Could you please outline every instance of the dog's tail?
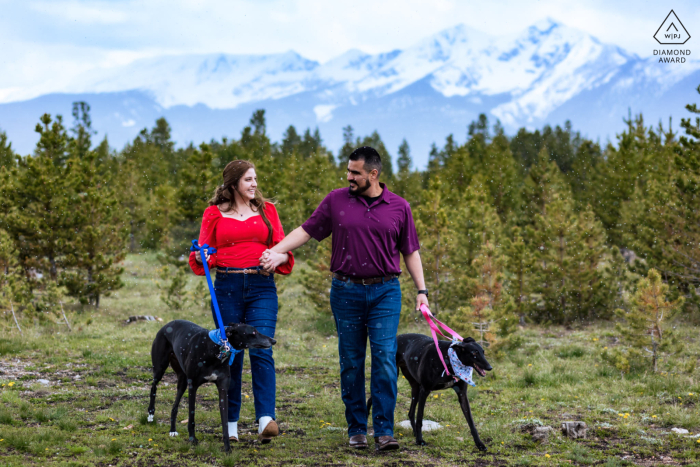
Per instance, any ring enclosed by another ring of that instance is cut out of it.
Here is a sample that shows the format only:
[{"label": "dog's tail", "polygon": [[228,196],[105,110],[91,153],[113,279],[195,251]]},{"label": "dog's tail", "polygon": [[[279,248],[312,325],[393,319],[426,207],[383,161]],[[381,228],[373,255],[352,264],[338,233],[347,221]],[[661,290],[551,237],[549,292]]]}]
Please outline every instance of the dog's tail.
[{"label": "dog's tail", "polygon": [[367,401],[367,410],[366,415],[367,413],[367,419],[371,418],[370,417],[372,404],[372,400],[371,396],[370,396]]}]

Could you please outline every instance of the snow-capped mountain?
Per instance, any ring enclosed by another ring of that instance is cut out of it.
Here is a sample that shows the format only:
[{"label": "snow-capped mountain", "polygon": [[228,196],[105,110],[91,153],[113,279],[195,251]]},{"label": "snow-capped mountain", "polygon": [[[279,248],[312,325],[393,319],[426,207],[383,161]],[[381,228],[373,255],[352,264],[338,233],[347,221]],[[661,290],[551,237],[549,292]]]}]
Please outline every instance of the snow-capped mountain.
[{"label": "snow-capped mountain", "polygon": [[[606,140],[620,130],[628,108],[653,119],[685,116],[682,106],[697,99],[694,90],[700,80],[700,61],[689,61],[683,64],[662,64],[653,58],[642,59],[613,45],[605,44],[583,32],[546,19],[517,34],[492,37],[461,24],[424,39],[405,49],[374,55],[352,49],[323,64],[305,58],[294,52],[258,56],[225,54],[170,56],[139,60],[122,67],[99,70],[86,74],[58,94],[43,96],[29,101],[0,104],[0,125],[21,152],[29,152],[36,137],[30,133],[41,112],[69,114],[71,100],[86,100],[92,104],[94,126],[108,135],[113,146],[119,147],[162,114],[171,122],[176,140],[182,144],[237,134],[255,108],[266,108],[271,136],[277,140],[288,125],[319,127],[330,148],[340,147],[341,127],[351,123],[360,135],[377,129],[391,148],[407,137],[419,167],[427,160],[427,147],[434,141],[441,142],[447,134],[464,135],[467,124],[481,112],[501,121],[510,133],[522,126],[535,127],[547,123],[560,124],[568,118],[587,136]],[[17,119],[18,112],[29,117]]]}]

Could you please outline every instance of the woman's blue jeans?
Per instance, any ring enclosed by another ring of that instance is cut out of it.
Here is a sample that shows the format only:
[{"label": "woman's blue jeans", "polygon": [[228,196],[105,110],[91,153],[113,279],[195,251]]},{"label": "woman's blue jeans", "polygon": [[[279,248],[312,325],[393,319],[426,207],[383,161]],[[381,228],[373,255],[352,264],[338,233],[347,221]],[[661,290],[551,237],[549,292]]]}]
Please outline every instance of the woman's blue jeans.
[{"label": "woman's blue jeans", "polygon": [[[278,310],[278,299],[274,275],[247,274],[237,273],[227,274],[216,272],[215,291],[224,326],[232,322],[249,324],[266,336],[274,337]],[[264,416],[275,418],[276,382],[273,353],[271,349],[249,349],[256,420]],[[228,418],[230,422],[239,421],[241,402],[241,382],[244,352],[237,354],[230,368],[231,379],[228,394]]]},{"label": "woman's blue jeans", "polygon": [[356,284],[333,279],[330,298],[331,306],[337,327],[341,382],[341,395],[346,408],[345,412],[349,436],[367,433],[367,415],[365,385],[365,364],[367,341],[369,336],[371,355],[371,390],[374,437],[389,435],[394,436],[394,413],[397,395],[397,368],[396,363],[397,335],[401,306],[401,292],[398,279],[394,278],[386,282],[369,285]]}]

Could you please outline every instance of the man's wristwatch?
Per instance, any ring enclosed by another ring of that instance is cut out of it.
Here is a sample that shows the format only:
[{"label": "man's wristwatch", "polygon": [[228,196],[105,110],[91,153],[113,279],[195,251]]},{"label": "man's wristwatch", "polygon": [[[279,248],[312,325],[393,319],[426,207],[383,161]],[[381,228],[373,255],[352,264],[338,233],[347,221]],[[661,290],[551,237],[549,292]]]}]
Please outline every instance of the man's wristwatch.
[{"label": "man's wristwatch", "polygon": [[429,295],[429,293],[427,289],[423,289],[425,290],[418,290],[417,294],[422,294],[426,295],[427,298]]}]

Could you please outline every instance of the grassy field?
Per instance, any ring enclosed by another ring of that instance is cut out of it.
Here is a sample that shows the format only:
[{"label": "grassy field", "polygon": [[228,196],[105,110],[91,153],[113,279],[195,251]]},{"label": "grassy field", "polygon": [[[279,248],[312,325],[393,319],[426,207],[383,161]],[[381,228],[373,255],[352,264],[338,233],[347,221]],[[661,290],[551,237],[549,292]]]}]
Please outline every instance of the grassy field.
[{"label": "grassy field", "polygon": [[[214,385],[205,385],[198,391],[197,426],[199,446],[189,446],[184,424],[179,438],[169,438],[169,413],[175,393],[175,377],[170,369],[159,387],[155,423],[146,424],[149,383],[151,379],[150,345],[161,323],[141,322],[124,326],[123,321],[131,314],[152,314],[167,320],[182,318],[212,328],[210,312],[194,305],[186,310],[170,311],[161,303],[154,281],[157,264],[152,256],[133,255],[125,260],[124,288],[102,302],[100,310],[69,311],[73,332],[60,325],[33,326],[25,319],[24,337],[7,329],[0,340],[0,465],[261,465],[608,465],[700,465],[699,372],[625,377],[601,360],[601,351],[616,344],[611,324],[575,329],[529,327],[521,331],[524,345],[499,360],[490,360],[495,370],[468,392],[475,419],[488,453],[477,452],[452,390],[433,393],[426,407],[426,418],[441,423],[446,428],[425,433],[426,447],[416,446],[409,430],[396,429],[401,450],[393,453],[359,452],[348,449],[344,410],[340,397],[337,343],[330,317],[321,317],[308,306],[294,276],[285,279],[275,352],[278,381],[277,415],[283,434],[265,447],[256,442],[249,361],[244,369],[241,443],[233,444],[231,454],[222,453],[221,432]],[[559,432],[560,423],[569,420],[582,420],[589,426],[588,439],[567,440]],[[540,424],[556,428],[547,443],[536,443],[520,426]],[[410,402],[409,385],[400,377],[396,421],[405,420]],[[700,351],[697,328],[685,326],[682,331],[688,345]],[[427,327],[420,322],[402,327],[401,332],[427,332]],[[675,427],[688,429],[689,434],[679,435],[670,430]],[[184,397],[179,419],[186,417]]]}]

